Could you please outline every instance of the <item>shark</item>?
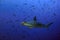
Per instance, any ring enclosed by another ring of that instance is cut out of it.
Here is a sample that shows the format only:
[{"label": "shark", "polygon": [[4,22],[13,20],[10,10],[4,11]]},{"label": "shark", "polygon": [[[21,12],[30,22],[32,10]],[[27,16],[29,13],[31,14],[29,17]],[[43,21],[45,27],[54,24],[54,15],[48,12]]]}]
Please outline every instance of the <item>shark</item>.
[{"label": "shark", "polygon": [[44,24],[37,22],[37,19],[35,15],[33,18],[33,20],[34,21],[30,22],[25,21],[21,22],[21,24],[30,28],[47,28],[53,24],[53,22],[46,24]]}]

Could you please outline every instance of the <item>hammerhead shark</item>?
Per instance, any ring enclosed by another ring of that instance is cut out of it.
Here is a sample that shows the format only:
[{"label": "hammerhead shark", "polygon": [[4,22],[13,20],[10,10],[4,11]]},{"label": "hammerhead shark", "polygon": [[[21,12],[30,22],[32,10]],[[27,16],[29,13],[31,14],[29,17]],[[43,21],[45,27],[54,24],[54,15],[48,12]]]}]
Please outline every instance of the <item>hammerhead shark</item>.
[{"label": "hammerhead shark", "polygon": [[52,26],[53,22],[46,24],[44,24],[37,22],[36,16],[35,15],[32,22],[27,22],[25,21],[21,23],[21,24],[30,28],[48,28],[51,24]]}]

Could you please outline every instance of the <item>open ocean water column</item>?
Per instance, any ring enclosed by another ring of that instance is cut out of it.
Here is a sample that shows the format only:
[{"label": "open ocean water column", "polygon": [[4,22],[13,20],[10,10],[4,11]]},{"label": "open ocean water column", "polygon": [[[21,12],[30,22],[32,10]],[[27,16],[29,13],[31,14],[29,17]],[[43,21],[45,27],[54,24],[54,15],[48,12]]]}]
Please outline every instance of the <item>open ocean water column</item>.
[{"label": "open ocean water column", "polygon": [[[59,6],[60,2],[59,4],[60,1],[58,0],[0,0],[0,40],[60,40],[60,10],[59,12],[60,8],[60,4]],[[47,28],[42,28],[44,27],[40,28],[30,28],[27,26],[21,25],[21,23],[25,21],[30,22],[32,22],[34,17],[35,15],[37,18],[37,22],[45,24],[47,24],[51,22],[53,22],[53,24]]]}]

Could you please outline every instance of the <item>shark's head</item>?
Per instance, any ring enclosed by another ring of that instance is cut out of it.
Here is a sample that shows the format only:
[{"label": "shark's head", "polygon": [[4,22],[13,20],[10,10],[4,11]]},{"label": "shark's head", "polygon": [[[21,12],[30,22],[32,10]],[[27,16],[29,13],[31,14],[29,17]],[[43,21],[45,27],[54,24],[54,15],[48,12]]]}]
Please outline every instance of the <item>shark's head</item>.
[{"label": "shark's head", "polygon": [[34,27],[33,26],[31,23],[25,22],[20,23],[25,26],[28,26],[30,28]]},{"label": "shark's head", "polygon": [[26,23],[24,22],[20,23],[23,25]]}]

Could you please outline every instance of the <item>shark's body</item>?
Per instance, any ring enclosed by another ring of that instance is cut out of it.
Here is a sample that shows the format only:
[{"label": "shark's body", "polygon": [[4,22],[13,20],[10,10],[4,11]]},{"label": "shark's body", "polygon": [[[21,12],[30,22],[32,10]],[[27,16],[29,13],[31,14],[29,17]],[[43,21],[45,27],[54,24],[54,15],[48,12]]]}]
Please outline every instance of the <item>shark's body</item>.
[{"label": "shark's body", "polygon": [[36,19],[36,15],[33,19],[33,20],[32,24],[31,22],[22,22],[22,25],[27,26],[30,28],[34,28],[32,27],[37,28],[43,28],[41,27],[47,28],[52,24],[54,23],[52,22],[53,23],[49,23],[46,25],[47,24],[38,23]]}]

